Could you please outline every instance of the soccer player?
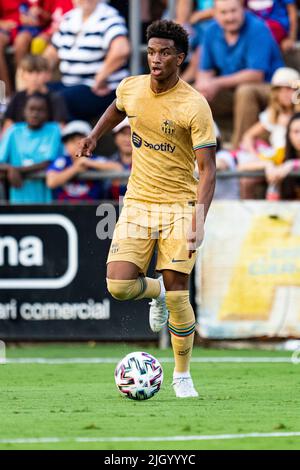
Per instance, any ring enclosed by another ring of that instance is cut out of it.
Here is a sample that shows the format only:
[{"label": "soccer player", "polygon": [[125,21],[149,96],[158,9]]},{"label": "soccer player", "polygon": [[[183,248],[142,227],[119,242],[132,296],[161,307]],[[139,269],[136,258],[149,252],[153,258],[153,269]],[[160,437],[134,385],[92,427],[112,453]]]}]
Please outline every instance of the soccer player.
[{"label": "soccer player", "polygon": [[[82,140],[78,148],[78,157],[91,155],[98,139],[128,116],[132,131],[133,157],[132,170],[124,200],[124,206],[115,230],[107,262],[107,282],[108,290],[114,298],[121,300],[152,298],[150,305],[150,327],[155,332],[159,332],[168,321],[175,362],[173,378],[173,387],[177,397],[198,397],[190,373],[190,366],[195,326],[195,317],[189,298],[189,276],[196,260],[196,250],[203,240],[203,224],[198,222],[204,221],[212,200],[215,184],[215,150],[216,142],[211,111],[205,99],[195,90],[179,78],[179,69],[188,52],[188,35],[180,25],[170,21],[158,21],[151,24],[147,30],[149,75],[134,76],[123,80],[117,90],[117,98],[106,111],[88,137]],[[156,270],[163,275],[157,280],[145,276],[156,245],[158,251]],[[195,156],[198,164],[200,177],[199,184],[194,177]]]}]

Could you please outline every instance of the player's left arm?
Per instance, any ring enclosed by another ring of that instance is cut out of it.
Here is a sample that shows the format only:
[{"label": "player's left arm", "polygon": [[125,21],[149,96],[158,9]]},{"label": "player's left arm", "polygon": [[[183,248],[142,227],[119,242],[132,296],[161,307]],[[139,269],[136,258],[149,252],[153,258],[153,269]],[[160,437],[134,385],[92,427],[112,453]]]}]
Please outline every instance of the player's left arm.
[{"label": "player's left arm", "polygon": [[195,154],[198,166],[199,176],[199,181],[197,191],[197,201],[195,213],[194,213],[191,226],[187,237],[189,248],[189,257],[193,256],[192,255],[201,244],[204,236],[204,225],[208,211],[212,201],[215,187],[216,177],[216,146],[211,146],[195,150]]}]

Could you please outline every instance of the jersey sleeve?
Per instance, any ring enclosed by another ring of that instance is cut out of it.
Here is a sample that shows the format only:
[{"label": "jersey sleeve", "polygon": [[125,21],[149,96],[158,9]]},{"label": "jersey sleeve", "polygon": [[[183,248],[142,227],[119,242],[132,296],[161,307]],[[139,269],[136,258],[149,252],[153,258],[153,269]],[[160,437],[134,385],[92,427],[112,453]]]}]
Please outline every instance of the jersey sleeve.
[{"label": "jersey sleeve", "polygon": [[211,147],[216,146],[216,142],[215,129],[214,123],[209,105],[203,97],[203,100],[199,101],[197,107],[193,111],[191,115],[190,126],[193,149],[196,150],[207,147]]},{"label": "jersey sleeve", "polygon": [[121,81],[116,90],[116,106],[118,110],[122,112],[126,112],[124,102],[124,88],[126,83],[126,79],[125,79]]}]

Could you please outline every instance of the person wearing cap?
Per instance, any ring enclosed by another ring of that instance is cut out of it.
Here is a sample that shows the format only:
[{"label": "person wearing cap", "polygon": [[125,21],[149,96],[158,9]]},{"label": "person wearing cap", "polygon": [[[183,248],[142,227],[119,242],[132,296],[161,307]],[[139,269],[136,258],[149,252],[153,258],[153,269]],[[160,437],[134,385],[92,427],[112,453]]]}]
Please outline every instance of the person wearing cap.
[{"label": "person wearing cap", "polygon": [[98,180],[81,180],[77,178],[80,173],[91,171],[108,171],[110,170],[121,171],[122,167],[118,162],[110,161],[103,157],[92,156],[92,158],[85,158],[79,159],[75,158],[77,147],[80,140],[90,134],[91,130],[91,126],[85,121],[72,121],[63,128],[62,135],[62,139],[65,149],[65,154],[59,157],[48,167],[46,181],[48,187],[53,190],[53,196],[55,200],[79,202],[84,201],[93,201],[102,199],[104,194],[103,183]]},{"label": "person wearing cap", "polygon": [[[241,144],[242,151],[239,158],[239,168],[242,170],[254,170],[265,169],[271,165],[277,165],[282,163],[284,156],[284,150],[286,143],[286,135],[288,122],[294,113],[298,110],[299,106],[294,99],[295,91],[299,86],[300,76],[299,72],[291,68],[283,67],[278,69],[274,74],[271,81],[271,93],[268,107],[259,116],[259,121],[250,128],[244,135]],[[257,178],[241,179],[241,197],[246,199],[255,197],[254,189],[258,182]],[[268,138],[267,141],[261,140],[266,134]]]},{"label": "person wearing cap", "polygon": [[[112,130],[114,137],[114,142],[117,148],[117,150],[110,158],[111,161],[119,163],[122,167],[122,171],[130,171],[132,164],[132,153],[131,134],[131,130],[129,120],[127,117]],[[120,179],[116,179],[107,182],[106,191],[105,191],[107,199],[118,200],[126,194],[127,184],[121,183]]]}]

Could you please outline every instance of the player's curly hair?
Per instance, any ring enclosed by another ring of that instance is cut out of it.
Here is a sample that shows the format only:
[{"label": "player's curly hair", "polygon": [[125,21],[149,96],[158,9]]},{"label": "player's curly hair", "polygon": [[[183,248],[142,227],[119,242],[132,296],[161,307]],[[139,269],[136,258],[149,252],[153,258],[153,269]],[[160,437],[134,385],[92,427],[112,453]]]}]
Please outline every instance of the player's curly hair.
[{"label": "player's curly hair", "polygon": [[176,48],[179,52],[183,52],[186,56],[188,55],[189,45],[188,33],[186,31],[182,26],[172,21],[162,20],[157,20],[150,25],[147,29],[147,42],[152,38],[156,38],[169,39],[173,40]]}]

